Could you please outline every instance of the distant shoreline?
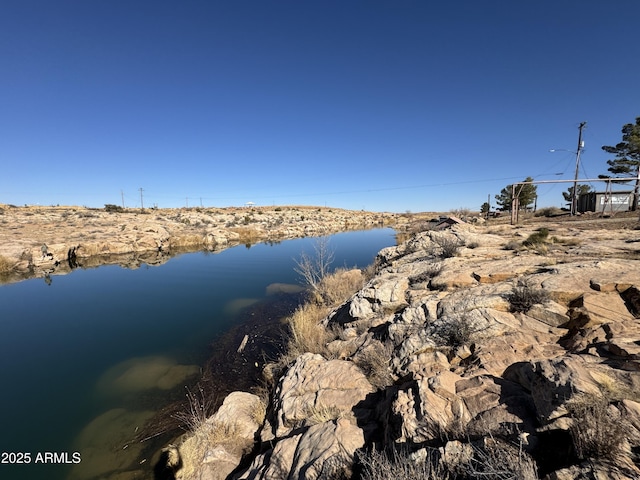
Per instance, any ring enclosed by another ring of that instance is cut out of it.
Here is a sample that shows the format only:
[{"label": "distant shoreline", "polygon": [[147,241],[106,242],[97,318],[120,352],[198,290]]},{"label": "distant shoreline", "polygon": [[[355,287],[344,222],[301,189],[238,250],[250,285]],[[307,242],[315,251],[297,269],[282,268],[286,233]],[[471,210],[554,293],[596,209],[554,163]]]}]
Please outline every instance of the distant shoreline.
[{"label": "distant shoreline", "polygon": [[117,264],[127,268],[138,268],[141,264],[160,265],[176,254],[205,250],[218,251],[241,244],[250,245],[261,242],[267,242],[392,226],[397,228],[408,224],[410,216],[405,214],[365,212],[323,207],[282,206],[237,208],[127,209],[107,205],[103,210],[81,207],[20,207],[0,204],[0,283],[12,283],[31,278],[43,278],[68,273],[75,268],[94,268],[101,265]]}]

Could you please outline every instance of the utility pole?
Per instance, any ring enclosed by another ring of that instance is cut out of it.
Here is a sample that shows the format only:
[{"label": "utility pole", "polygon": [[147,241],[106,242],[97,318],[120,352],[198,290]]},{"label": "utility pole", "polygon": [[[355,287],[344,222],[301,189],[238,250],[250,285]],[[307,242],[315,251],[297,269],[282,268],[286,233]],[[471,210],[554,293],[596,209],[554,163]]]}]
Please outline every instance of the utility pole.
[{"label": "utility pole", "polygon": [[124,197],[123,190],[121,190],[122,207],[124,210],[125,206],[124,201]]},{"label": "utility pole", "polygon": [[579,168],[580,156],[582,151],[584,147],[584,143],[582,140],[582,134],[583,130],[586,125],[586,122],[581,122],[579,126],[579,131],[578,144],[576,152],[576,164],[574,180],[572,195],[571,208],[571,215],[574,216],[577,214],[577,184],[579,172]]},{"label": "utility pole", "polygon": [[143,197],[143,188],[139,188],[141,201],[141,209],[144,210]]},{"label": "utility pole", "polygon": [[491,202],[491,194],[488,194],[487,206],[486,219],[487,220],[489,220],[490,216]]},{"label": "utility pole", "polygon": [[518,203],[518,199],[516,195],[515,188],[515,183],[511,185],[512,194],[511,192],[511,224],[513,225],[517,223],[518,219],[518,213],[517,211],[519,207]]}]

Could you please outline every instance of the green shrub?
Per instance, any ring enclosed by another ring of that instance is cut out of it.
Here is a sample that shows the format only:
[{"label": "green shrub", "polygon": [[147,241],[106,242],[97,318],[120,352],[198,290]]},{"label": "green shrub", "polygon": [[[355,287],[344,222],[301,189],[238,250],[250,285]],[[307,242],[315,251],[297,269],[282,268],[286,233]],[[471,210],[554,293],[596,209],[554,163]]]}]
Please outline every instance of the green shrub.
[{"label": "green shrub", "polygon": [[112,204],[105,204],[104,210],[107,212],[122,212],[125,210],[120,206]]},{"label": "green shrub", "polygon": [[549,230],[546,228],[540,228],[539,230],[530,235],[527,239],[523,241],[523,245],[528,246],[535,246],[543,244],[547,242],[549,234]]}]

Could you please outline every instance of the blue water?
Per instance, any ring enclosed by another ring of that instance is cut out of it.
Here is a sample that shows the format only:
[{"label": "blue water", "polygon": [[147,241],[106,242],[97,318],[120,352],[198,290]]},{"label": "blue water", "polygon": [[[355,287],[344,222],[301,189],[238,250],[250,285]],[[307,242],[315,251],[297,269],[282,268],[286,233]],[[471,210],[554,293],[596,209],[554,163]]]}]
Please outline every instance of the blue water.
[{"label": "blue water", "polygon": [[[105,446],[89,447],[83,430],[90,422],[106,412],[157,403],[164,390],[155,388],[137,390],[138,384],[122,386],[126,376],[138,372],[146,379],[167,363],[195,368],[205,362],[210,342],[237,322],[238,309],[232,307],[266,299],[266,287],[272,283],[299,284],[301,280],[294,270],[296,260],[303,251],[312,256],[315,239],[296,239],[273,245],[263,244],[236,247],[216,253],[199,252],[180,255],[159,266],[142,266],[135,270],[112,266],[75,270],[67,275],[53,276],[50,286],[40,278],[0,287],[0,414],[2,430],[0,441],[0,478],[41,479],[66,479],[70,471],[69,465],[35,464],[36,454],[44,452],[80,452],[83,471],[73,478],[96,478],[101,468],[95,458]],[[342,233],[330,237],[329,246],[335,253],[334,267],[368,266],[380,249],[395,244],[394,232],[389,228],[367,231]],[[8,452],[31,453],[31,464],[10,466],[3,462],[16,460]],[[180,389],[186,381],[174,386]]]}]

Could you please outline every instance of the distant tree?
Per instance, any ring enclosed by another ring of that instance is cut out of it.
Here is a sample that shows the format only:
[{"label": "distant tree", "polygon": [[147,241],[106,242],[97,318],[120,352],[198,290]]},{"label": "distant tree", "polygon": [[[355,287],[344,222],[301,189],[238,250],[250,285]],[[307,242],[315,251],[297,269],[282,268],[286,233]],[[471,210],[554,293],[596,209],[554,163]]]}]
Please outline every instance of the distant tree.
[{"label": "distant tree", "polygon": [[[525,209],[534,202],[537,196],[537,186],[532,184],[525,184],[521,185],[516,185],[515,190],[518,200],[520,210]],[[500,194],[495,196],[497,204],[499,205],[499,209],[503,211],[511,211],[512,201],[512,185],[508,185],[501,190]],[[532,182],[534,178],[528,177],[523,180],[523,182]]]},{"label": "distant tree", "polygon": [[483,214],[489,213],[490,209],[490,205],[489,202],[485,202],[481,205],[480,212]]},{"label": "distant tree", "polygon": [[[638,204],[638,197],[640,186],[640,178],[638,174],[640,166],[640,117],[637,117],[635,124],[625,124],[622,128],[622,141],[614,146],[602,146],[602,149],[608,153],[614,154],[616,157],[607,161],[609,166],[608,171],[615,175],[637,178],[634,189],[634,193],[631,210],[637,210]],[[600,175],[601,178],[616,178],[604,175]]]},{"label": "distant tree", "polygon": [[[591,191],[591,187],[588,185],[581,184],[583,185],[578,185],[577,194],[578,199],[581,195],[585,195],[587,194]],[[566,202],[571,202],[574,188],[573,184],[566,192],[562,192],[563,197]]]},{"label": "distant tree", "polygon": [[108,212],[122,212],[124,211],[122,207],[117,205],[111,204],[105,204],[105,211]]}]

